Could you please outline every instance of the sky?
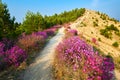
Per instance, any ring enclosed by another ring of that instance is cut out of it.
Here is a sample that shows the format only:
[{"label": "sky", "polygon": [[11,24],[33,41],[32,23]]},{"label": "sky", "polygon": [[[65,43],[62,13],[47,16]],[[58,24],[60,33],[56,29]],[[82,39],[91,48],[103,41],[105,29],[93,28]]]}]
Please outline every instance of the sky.
[{"label": "sky", "polygon": [[111,17],[113,17],[119,20],[120,20],[120,9],[119,4],[120,6],[120,0],[2,0],[2,2],[7,4],[9,11],[11,15],[11,16],[15,16],[16,17],[16,21],[19,22],[23,22],[24,19],[27,12],[27,11],[31,11],[35,13],[38,12],[40,12],[43,16],[46,15],[52,15],[56,13],[60,13],[64,11],[69,11],[76,8],[85,8],[87,9],[99,11],[107,14]]}]

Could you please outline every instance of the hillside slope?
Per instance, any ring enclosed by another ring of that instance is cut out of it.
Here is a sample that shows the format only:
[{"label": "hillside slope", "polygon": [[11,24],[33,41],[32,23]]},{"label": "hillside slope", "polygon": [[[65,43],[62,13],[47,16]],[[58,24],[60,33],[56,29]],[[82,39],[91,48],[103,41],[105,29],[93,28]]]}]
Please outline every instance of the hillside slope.
[{"label": "hillside slope", "polygon": [[[120,22],[119,22],[113,18],[111,18],[107,15],[102,13],[90,10],[86,10],[85,14],[70,25],[71,27],[72,28],[78,30],[79,34],[81,34],[86,40],[89,43],[94,46],[101,51],[104,55],[108,55],[113,57],[115,65],[115,68],[119,71],[115,71],[116,75],[116,77],[120,80],[120,77],[118,76],[117,76],[119,72],[120,70],[120,45],[119,47],[120,41]],[[93,40],[94,38],[94,42]]]}]

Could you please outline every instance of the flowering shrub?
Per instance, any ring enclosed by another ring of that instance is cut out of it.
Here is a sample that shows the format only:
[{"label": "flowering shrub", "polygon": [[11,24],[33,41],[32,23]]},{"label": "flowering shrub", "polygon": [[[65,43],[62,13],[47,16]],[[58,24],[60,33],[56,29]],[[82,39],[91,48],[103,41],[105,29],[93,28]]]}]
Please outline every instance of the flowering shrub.
[{"label": "flowering shrub", "polygon": [[5,63],[4,58],[5,60],[4,55],[5,55],[4,48],[5,45],[1,42],[0,43],[0,71],[5,68]]},{"label": "flowering shrub", "polygon": [[45,40],[47,37],[48,37],[46,32],[40,31],[39,31],[35,33],[37,36],[43,36]]},{"label": "flowering shrub", "polygon": [[[30,51],[38,49],[38,47],[42,47],[45,41],[45,37],[48,37],[46,36],[47,35],[41,32],[38,32],[38,33],[32,33],[31,35],[24,35],[23,37],[18,40],[18,44],[21,48],[28,52]],[[42,34],[44,34],[43,36]],[[41,36],[42,35],[42,36]]]},{"label": "flowering shrub", "polygon": [[66,33],[65,36],[67,38],[77,35],[78,35],[78,34],[77,30],[73,29],[66,29],[65,32]]},{"label": "flowering shrub", "polygon": [[97,39],[96,38],[92,38],[91,42],[92,40],[92,44],[93,43],[96,45],[98,45]]},{"label": "flowering shrub", "polygon": [[54,31],[56,30],[53,29],[48,29],[43,31],[46,32],[48,36],[53,36],[54,35]]},{"label": "flowering shrub", "polygon": [[5,45],[1,42],[0,43],[0,55],[1,55],[5,52],[3,50]]},{"label": "flowering shrub", "polygon": [[12,65],[16,66],[16,67],[20,65],[20,63],[24,61],[27,57],[27,55],[24,50],[23,50],[17,46],[15,46],[8,50],[4,51],[5,44],[4,44],[0,42],[0,71]]},{"label": "flowering shrub", "polygon": [[48,29],[46,29],[42,32],[44,32],[48,35],[46,36],[54,36],[56,31],[60,28],[61,28],[61,25],[56,25]]},{"label": "flowering shrub", "polygon": [[3,38],[1,42],[4,44],[4,51],[5,51],[9,49],[14,46],[15,42],[14,40],[6,39],[8,38]]},{"label": "flowering shrub", "polygon": [[55,62],[54,61],[55,67],[56,74],[55,72],[55,74],[57,78],[58,79],[62,80],[60,79],[66,80],[73,79],[78,80],[76,79],[87,80],[110,80],[113,76],[111,72],[114,70],[114,65],[110,58],[105,58],[99,55],[98,52],[95,51],[92,46],[88,45],[85,41],[81,40],[80,38],[76,36],[77,37],[73,37],[66,39],[61,43],[57,46],[56,51]]},{"label": "flowering shrub", "polygon": [[24,61],[27,57],[27,56],[26,52],[19,47],[17,46],[15,46],[10,49],[11,50],[6,51],[5,55],[7,59],[7,63],[10,65],[12,65],[16,66],[16,67],[20,65],[20,63]]}]

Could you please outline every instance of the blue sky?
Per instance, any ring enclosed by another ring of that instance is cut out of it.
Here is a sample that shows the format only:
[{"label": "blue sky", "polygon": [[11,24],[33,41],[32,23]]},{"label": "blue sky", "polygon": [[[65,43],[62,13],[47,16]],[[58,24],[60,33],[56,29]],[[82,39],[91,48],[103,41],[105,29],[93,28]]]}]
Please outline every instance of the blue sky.
[{"label": "blue sky", "polygon": [[25,16],[27,11],[29,10],[36,13],[36,12],[40,12],[43,15],[53,15],[55,13],[60,13],[66,10],[67,11],[77,8],[86,8],[88,9],[100,11],[106,13],[110,16],[120,20],[120,9],[119,4],[120,6],[120,0],[2,0],[2,2],[7,4],[8,6],[8,8],[10,12],[11,16],[15,16],[16,17],[16,21],[21,22],[22,22]]}]

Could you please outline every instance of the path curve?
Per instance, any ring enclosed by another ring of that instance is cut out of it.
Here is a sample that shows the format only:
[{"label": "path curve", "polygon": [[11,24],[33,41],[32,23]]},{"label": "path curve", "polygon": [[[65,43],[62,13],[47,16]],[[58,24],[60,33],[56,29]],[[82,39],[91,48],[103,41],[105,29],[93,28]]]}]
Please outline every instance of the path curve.
[{"label": "path curve", "polygon": [[46,46],[43,50],[43,51],[39,53],[39,56],[35,59],[34,63],[31,64],[26,70],[23,77],[23,80],[53,80],[52,75],[52,63],[54,59],[54,52],[55,48],[61,41],[64,36],[64,28],[62,28],[64,27],[60,28],[57,34],[51,39],[50,40]]}]

